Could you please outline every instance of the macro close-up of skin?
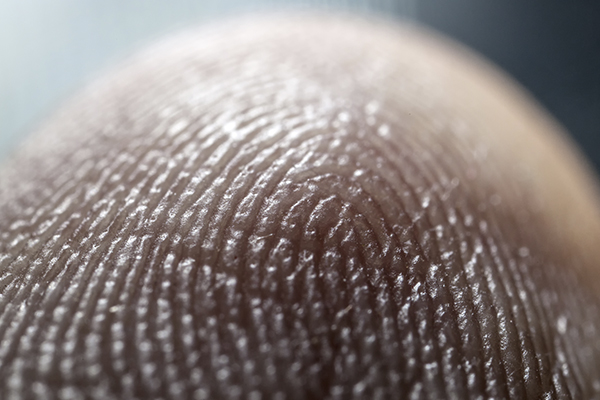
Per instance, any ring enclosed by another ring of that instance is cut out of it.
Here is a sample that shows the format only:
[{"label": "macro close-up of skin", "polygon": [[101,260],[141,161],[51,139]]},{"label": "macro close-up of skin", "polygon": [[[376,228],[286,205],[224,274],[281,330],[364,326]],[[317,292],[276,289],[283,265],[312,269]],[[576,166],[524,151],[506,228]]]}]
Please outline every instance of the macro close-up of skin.
[{"label": "macro close-up of skin", "polygon": [[153,45],[87,87],[51,117],[0,168],[0,398],[5,399],[160,399],[405,399],[600,399],[600,205],[597,180],[557,123],[507,77],[459,45],[414,26],[348,16],[274,14],[233,19],[177,35]]}]

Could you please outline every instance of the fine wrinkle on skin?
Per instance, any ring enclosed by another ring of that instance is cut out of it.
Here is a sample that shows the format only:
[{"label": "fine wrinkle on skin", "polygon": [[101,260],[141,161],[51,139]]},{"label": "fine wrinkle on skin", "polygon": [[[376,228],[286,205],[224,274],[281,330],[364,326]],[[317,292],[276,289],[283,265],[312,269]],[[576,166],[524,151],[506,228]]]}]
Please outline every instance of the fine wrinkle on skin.
[{"label": "fine wrinkle on skin", "polygon": [[[61,112],[0,172],[0,398],[35,398],[51,392],[59,398],[393,398],[600,398],[600,299],[596,292],[599,231],[596,219],[598,199],[586,188],[593,183],[543,115],[501,77],[423,33],[365,22],[314,17],[273,17],[208,28],[161,43],[88,90]],[[539,171],[550,160],[564,167],[550,177]],[[528,153],[543,150],[528,162]]]}]

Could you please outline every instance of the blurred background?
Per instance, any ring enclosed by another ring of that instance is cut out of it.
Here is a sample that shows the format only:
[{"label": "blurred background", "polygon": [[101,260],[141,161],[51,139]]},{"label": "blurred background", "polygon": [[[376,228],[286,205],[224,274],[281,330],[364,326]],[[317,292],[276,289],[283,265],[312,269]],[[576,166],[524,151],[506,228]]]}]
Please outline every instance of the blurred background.
[{"label": "blurred background", "polygon": [[82,85],[144,45],[167,33],[226,16],[249,11],[292,9],[314,7],[329,10],[342,10],[384,15],[389,18],[413,20],[444,33],[474,49],[504,69],[524,86],[568,129],[595,166],[600,172],[600,1],[530,0],[285,0],[0,0],[0,159],[4,157],[38,124]]}]

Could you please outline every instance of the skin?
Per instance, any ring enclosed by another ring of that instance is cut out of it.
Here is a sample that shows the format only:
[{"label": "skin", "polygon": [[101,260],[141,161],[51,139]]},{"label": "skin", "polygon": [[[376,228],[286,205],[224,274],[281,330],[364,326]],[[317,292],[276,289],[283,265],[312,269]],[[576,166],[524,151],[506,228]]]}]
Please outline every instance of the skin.
[{"label": "skin", "polygon": [[600,398],[600,214],[596,182],[557,125],[508,79],[460,47],[416,29],[357,19],[314,16],[253,17],[206,28],[162,42],[94,84],[56,114],[0,171],[0,398],[249,398],[413,398]]}]

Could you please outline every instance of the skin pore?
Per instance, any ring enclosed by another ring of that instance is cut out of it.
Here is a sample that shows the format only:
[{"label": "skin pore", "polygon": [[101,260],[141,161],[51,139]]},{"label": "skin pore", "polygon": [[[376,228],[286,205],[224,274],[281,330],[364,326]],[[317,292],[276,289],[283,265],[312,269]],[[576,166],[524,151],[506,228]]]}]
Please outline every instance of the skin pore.
[{"label": "skin pore", "polygon": [[411,398],[598,398],[600,394],[600,210],[596,183],[555,123],[506,78],[466,51],[420,30],[358,19],[311,16],[252,17],[205,28],[157,44],[90,87],[55,115],[0,171],[0,398],[187,398],[200,399]]}]

